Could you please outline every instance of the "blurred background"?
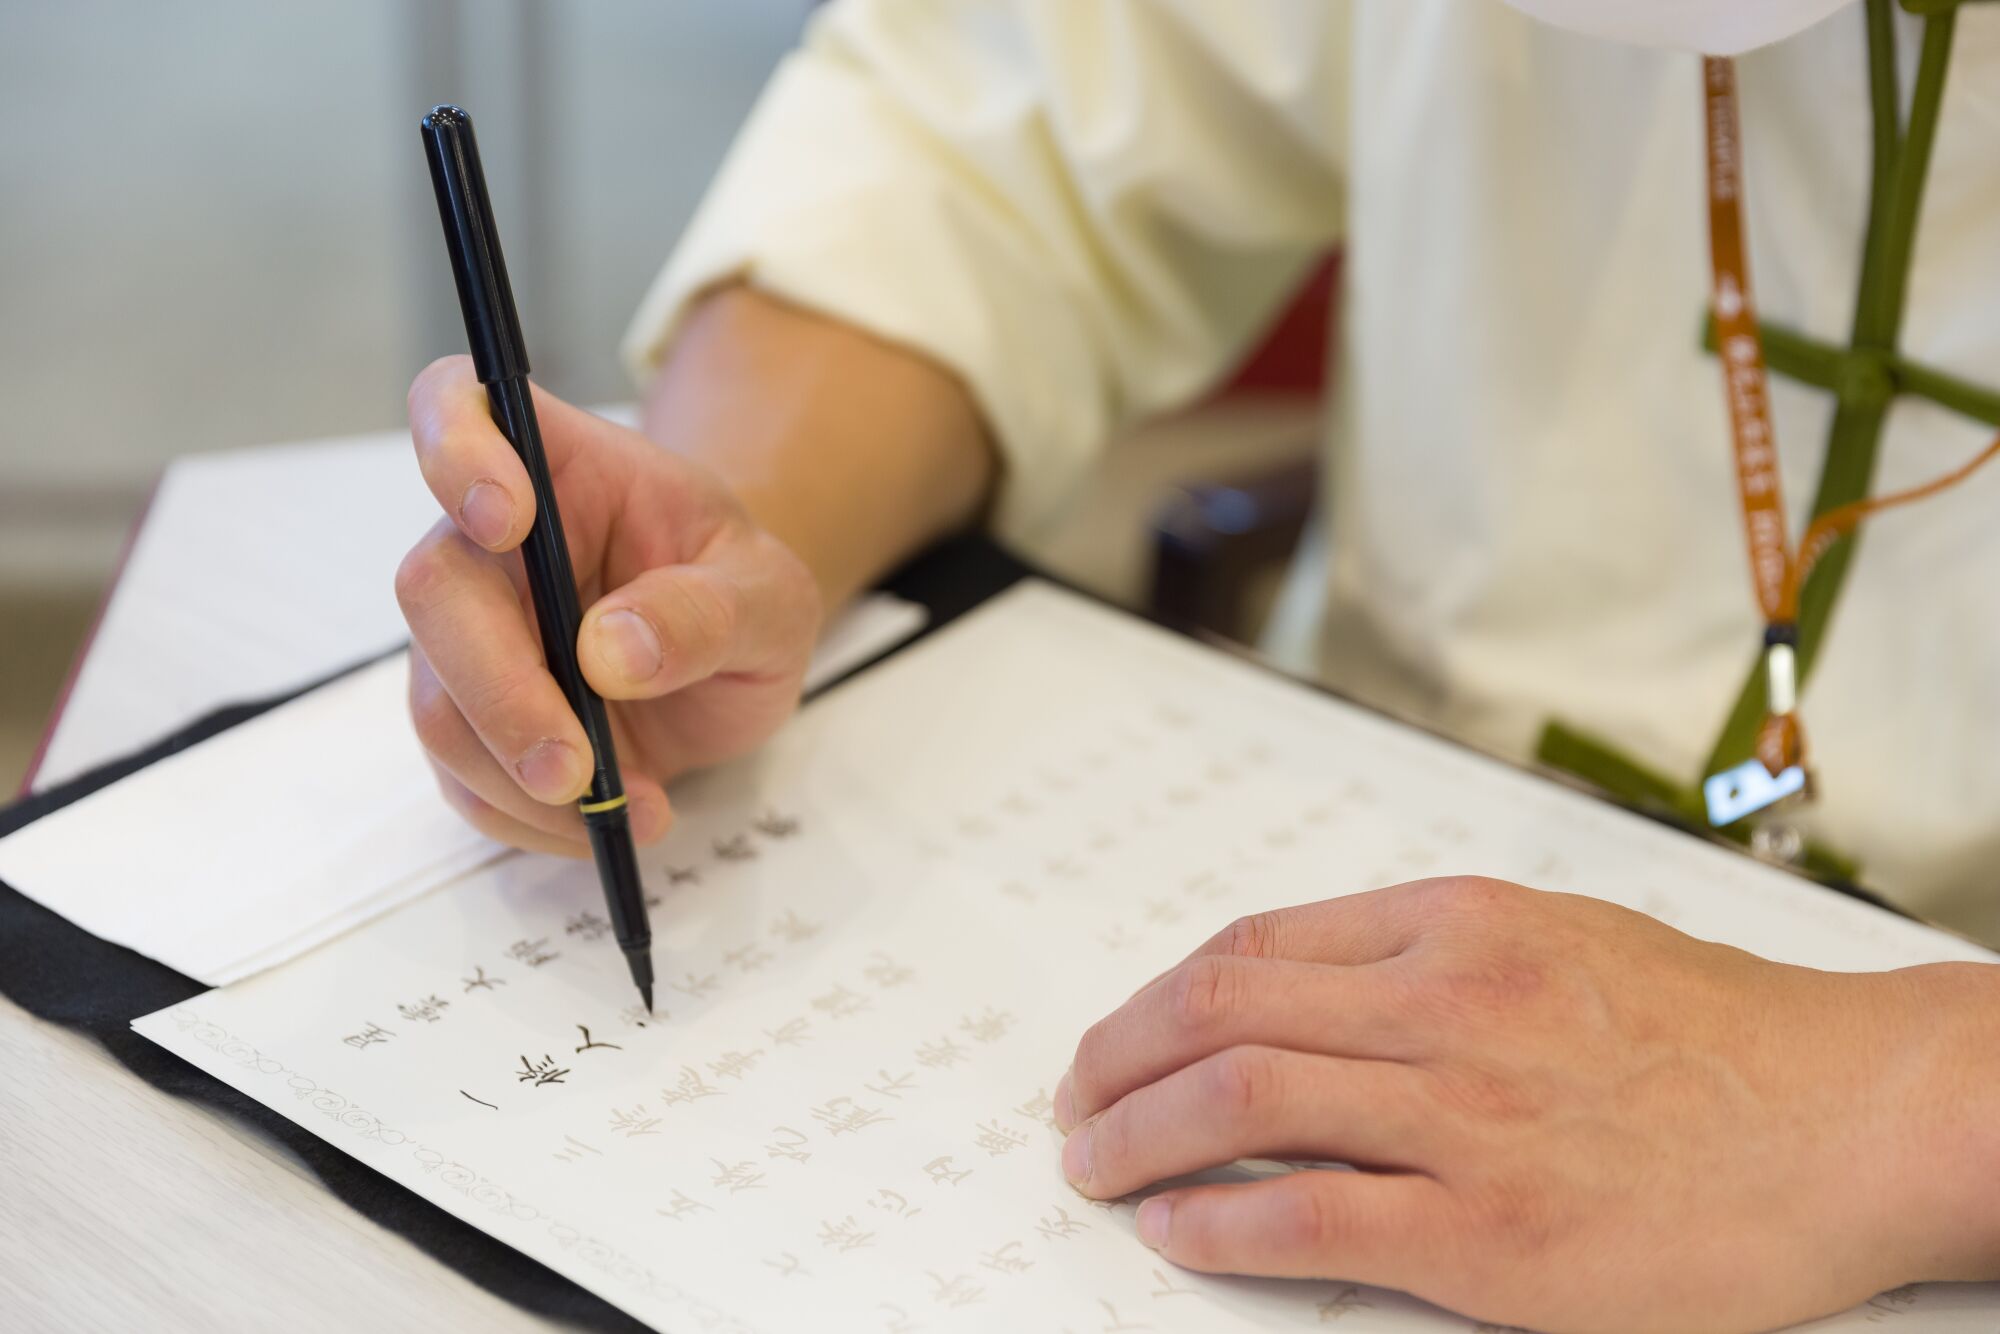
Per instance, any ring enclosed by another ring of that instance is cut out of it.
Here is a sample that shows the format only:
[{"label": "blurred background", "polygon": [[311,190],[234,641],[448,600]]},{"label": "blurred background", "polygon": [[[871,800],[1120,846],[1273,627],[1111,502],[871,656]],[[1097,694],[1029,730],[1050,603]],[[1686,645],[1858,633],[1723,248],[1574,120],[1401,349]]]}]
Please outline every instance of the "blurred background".
[{"label": "blurred background", "polygon": [[[812,0],[301,0],[215,0],[171,6],[144,0],[0,0],[0,480],[0,792],[18,785],[73,659],[163,467],[183,455],[379,430],[400,424],[407,382],[426,361],[464,345],[415,126],[430,104],[459,100],[475,114],[538,381],[570,400],[596,405],[633,397],[614,355],[618,338],[775,62],[798,37]],[[1271,392],[1236,397],[1221,413],[1158,425],[1111,454],[1098,485],[1035,558],[1124,601],[1150,601],[1164,506],[1188,508],[1187,482],[1264,472],[1311,449],[1320,348],[1315,315],[1277,374],[1247,377]],[[1233,579],[1224,593],[1184,586],[1168,600],[1232,605],[1242,597]],[[338,532],[299,534],[337,556]]]}]

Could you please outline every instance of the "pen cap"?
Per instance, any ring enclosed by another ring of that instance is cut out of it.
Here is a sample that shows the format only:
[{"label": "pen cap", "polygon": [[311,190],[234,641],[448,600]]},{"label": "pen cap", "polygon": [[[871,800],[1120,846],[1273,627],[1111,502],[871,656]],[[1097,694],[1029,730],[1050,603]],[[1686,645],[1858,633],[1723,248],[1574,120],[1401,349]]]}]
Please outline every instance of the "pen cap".
[{"label": "pen cap", "polygon": [[421,121],[421,130],[478,379],[484,384],[529,373],[529,364],[500,246],[470,116],[458,106],[439,105]]}]

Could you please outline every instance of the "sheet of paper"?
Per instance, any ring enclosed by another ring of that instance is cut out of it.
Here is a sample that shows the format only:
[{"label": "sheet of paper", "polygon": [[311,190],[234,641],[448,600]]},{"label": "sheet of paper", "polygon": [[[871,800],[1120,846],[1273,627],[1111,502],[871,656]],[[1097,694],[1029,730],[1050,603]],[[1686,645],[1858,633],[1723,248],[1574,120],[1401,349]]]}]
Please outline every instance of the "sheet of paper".
[{"label": "sheet of paper", "polygon": [[[1134,1204],[1087,1204],[1060,1177],[1048,1097],[1084,1027],[1236,914],[1436,873],[1470,870],[1603,895],[1774,957],[1846,970],[1989,956],[1970,945],[1829,893],[1374,717],[1045,586],[1026,585],[812,705],[760,755],[677,789],[680,825],[648,862],[662,1013],[637,1011],[588,868],[520,854],[501,859],[272,971],[137,1021],[137,1030],[422,1195],[664,1330],[1233,1330],[1335,1326],[1347,1331],[1467,1330],[1471,1323],[1396,1294],[1346,1285],[1203,1278],[1167,1267],[1133,1237]],[[1930,1330],[1989,1330],[2000,1311],[2000,1287],[1902,1290],[1821,1328],[1861,1330],[1903,1314]]]},{"label": "sheet of paper", "polygon": [[[398,653],[160,762],[0,840],[0,879],[87,929],[213,985],[236,981],[296,955],[501,853],[444,805],[404,711],[406,657]],[[927,613],[917,604],[879,593],[861,600],[830,625],[806,677],[809,692],[908,637],[922,627]]]}]

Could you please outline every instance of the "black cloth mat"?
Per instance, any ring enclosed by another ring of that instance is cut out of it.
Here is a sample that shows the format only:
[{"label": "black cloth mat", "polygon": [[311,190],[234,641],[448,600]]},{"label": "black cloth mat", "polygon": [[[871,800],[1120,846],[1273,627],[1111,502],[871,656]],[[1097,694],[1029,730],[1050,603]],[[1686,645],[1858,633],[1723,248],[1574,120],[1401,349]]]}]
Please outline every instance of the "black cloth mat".
[{"label": "black cloth mat", "polygon": [[[297,1154],[338,1198],[488,1290],[530,1311],[595,1330],[638,1331],[648,1328],[567,1278],[443,1210],[280,1115],[131,1031],[130,1021],[208,991],[208,987],[130,949],[101,940],[0,881],[0,991],[33,1015],[88,1033],[138,1076],[171,1094],[208,1104],[256,1126]],[[927,635],[1027,575],[1027,568],[986,539],[968,538],[946,544],[914,562],[885,583],[883,588],[928,607]],[[0,811],[0,835],[8,834],[100,788],[304,693],[223,708],[147,748]]]}]

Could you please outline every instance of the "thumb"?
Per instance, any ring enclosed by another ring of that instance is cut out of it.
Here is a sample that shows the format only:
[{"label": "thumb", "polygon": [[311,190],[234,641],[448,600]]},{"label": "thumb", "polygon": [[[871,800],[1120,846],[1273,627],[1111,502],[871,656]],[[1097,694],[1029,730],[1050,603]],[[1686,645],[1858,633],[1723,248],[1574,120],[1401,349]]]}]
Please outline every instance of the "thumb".
[{"label": "thumb", "polygon": [[790,581],[770,577],[754,567],[746,574],[713,564],[688,564],[652,568],[598,601],[586,614],[579,631],[578,656],[586,680],[603,698],[619,700],[655,699],[722,673],[778,678],[803,672],[816,620],[814,610],[782,586]]}]

